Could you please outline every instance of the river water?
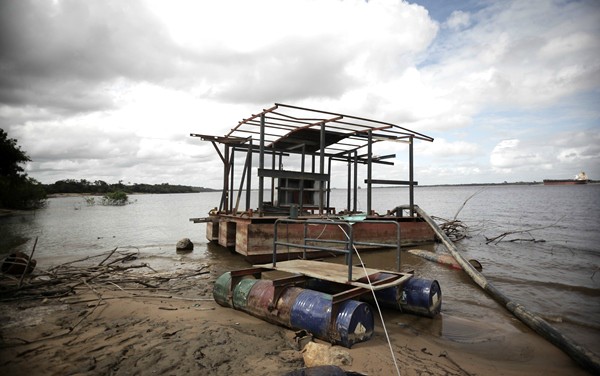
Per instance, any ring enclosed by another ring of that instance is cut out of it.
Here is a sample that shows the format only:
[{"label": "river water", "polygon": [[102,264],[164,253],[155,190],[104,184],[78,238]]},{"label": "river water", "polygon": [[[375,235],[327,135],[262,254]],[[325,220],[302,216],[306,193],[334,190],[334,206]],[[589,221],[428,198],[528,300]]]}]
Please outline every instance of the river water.
[{"label": "river water", "polygon": [[[543,317],[559,330],[596,354],[600,354],[600,185],[590,184],[575,186],[512,185],[486,186],[416,187],[414,201],[430,215],[450,219],[455,216],[469,226],[469,237],[456,244],[466,259],[477,259],[483,266],[483,274],[505,295]],[[0,218],[0,257],[17,250],[30,254],[36,236],[38,241],[34,257],[38,262],[38,267],[46,268],[66,261],[102,253],[117,247],[139,250],[140,256],[165,265],[208,260],[219,272],[248,266],[242,258],[214,244],[207,244],[204,224],[193,224],[188,218],[206,216],[209,210],[219,204],[220,192],[189,194],[157,195],[131,195],[132,204],[120,207],[87,205],[82,197],[63,197],[50,199],[46,208],[31,213]],[[402,257],[403,270],[414,270],[418,276],[438,280],[443,292],[442,325],[421,324],[421,329],[457,342],[475,343],[486,340],[480,328],[498,328],[498,321],[524,330],[506,311],[484,293],[462,272],[404,253]],[[403,188],[376,188],[373,195],[373,209],[381,213],[408,202],[407,190]],[[385,268],[393,264],[393,256],[382,251],[363,255],[367,266]],[[191,254],[178,254],[174,250],[176,241],[184,237],[190,237],[197,247]],[[331,204],[339,210],[346,206],[346,190],[332,190]],[[521,231],[502,240],[486,244],[486,239],[514,231]],[[462,319],[476,324],[477,330],[466,330],[471,326],[459,325]],[[441,253],[445,251],[441,245],[432,245],[429,249]],[[366,197],[359,197],[359,208],[365,209]]]}]

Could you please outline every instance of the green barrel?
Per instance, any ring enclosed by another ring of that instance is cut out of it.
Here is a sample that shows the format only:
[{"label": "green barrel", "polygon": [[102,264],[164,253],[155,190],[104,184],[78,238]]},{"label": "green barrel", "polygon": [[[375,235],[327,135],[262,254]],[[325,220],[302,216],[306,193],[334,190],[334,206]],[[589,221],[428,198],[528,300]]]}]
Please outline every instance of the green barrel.
[{"label": "green barrel", "polygon": [[233,308],[240,310],[245,310],[246,306],[247,306],[248,296],[253,286],[257,283],[257,279],[243,279],[234,287],[233,294]]},{"label": "green barrel", "polygon": [[232,308],[232,303],[230,298],[231,286],[231,272],[226,272],[219,277],[215,282],[213,289],[213,298],[219,305]]}]

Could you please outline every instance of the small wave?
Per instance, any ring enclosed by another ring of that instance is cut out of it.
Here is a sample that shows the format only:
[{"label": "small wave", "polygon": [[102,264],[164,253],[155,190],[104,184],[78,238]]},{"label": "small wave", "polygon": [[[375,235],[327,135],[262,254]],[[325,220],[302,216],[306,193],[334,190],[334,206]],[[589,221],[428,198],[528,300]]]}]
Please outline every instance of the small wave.
[{"label": "small wave", "polygon": [[583,286],[550,281],[545,281],[531,280],[519,278],[493,277],[493,280],[490,276],[490,280],[493,282],[504,283],[511,285],[520,284],[530,286],[538,286],[551,289],[562,291],[567,291],[577,293],[588,296],[593,297],[600,297],[600,289]]}]

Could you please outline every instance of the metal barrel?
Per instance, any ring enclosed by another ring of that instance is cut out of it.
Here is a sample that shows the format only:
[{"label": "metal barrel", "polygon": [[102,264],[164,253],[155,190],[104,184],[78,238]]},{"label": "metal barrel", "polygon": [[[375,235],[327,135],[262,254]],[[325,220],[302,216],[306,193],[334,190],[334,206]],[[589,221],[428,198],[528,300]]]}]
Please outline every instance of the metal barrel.
[{"label": "metal barrel", "polygon": [[331,333],[331,337],[338,334],[339,338],[334,338],[341,344],[346,347],[350,348],[353,344],[366,341],[372,337],[374,330],[374,318],[370,306],[366,303],[353,300],[348,300],[341,303],[337,316],[335,327],[335,333]]},{"label": "metal barrel", "polygon": [[[387,289],[376,291],[376,296],[379,303],[384,306],[400,310],[404,312],[416,314],[428,317],[433,317],[441,311],[442,295],[440,285],[436,280],[432,280],[413,277],[400,286],[391,287]],[[393,275],[388,273],[379,273],[373,280],[379,280],[387,278]]]},{"label": "metal barrel", "polygon": [[303,290],[298,296],[292,307],[290,318],[291,327],[295,329],[304,329],[319,338],[327,338],[331,316],[332,299],[331,295],[325,294],[317,291],[309,290]]},{"label": "metal barrel", "polygon": [[232,302],[230,297],[231,287],[231,272],[227,272],[218,277],[214,284],[213,289],[213,298],[219,305],[232,308]]},{"label": "metal barrel", "polygon": [[413,277],[403,284],[401,297],[399,302],[402,311],[421,315],[429,317],[433,317],[441,312],[442,294],[440,286],[437,280],[422,279]]},{"label": "metal barrel", "polygon": [[253,286],[257,283],[257,279],[242,279],[233,289],[233,298],[232,304],[233,308],[240,310],[244,310],[247,304],[248,296]]},{"label": "metal barrel", "polygon": [[259,280],[252,288],[248,296],[247,304],[243,311],[269,322],[290,327],[290,317],[292,306],[296,299],[303,289],[296,287],[288,287],[283,290],[274,305],[273,301],[275,290],[272,281],[266,280]]},{"label": "metal barrel", "polygon": [[336,317],[335,325],[331,326],[332,299],[331,295],[311,290],[303,290],[298,296],[292,307],[290,319],[292,329],[304,329],[310,332],[315,336],[324,340],[350,348],[353,344],[365,341],[371,338],[374,328],[374,320],[372,311],[367,303],[350,300],[340,303]]}]

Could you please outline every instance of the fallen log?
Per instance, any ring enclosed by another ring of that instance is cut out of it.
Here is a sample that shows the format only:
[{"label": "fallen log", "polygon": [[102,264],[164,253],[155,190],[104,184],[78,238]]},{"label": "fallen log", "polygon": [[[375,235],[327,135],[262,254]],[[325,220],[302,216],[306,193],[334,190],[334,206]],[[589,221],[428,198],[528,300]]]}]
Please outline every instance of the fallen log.
[{"label": "fallen log", "polygon": [[[446,254],[437,254],[433,252],[428,251],[419,249],[409,249],[407,252],[416,256],[435,262],[445,265],[449,266],[454,269],[463,270],[462,266],[458,263],[452,255]],[[472,259],[467,261],[478,271],[482,270],[482,265],[476,260]]]},{"label": "fallen log", "polygon": [[525,324],[559,348],[585,369],[595,374],[600,374],[600,359],[596,355],[564,335],[545,321],[521,305],[514,302],[500,291],[471,265],[468,261],[463,258],[454,245],[446,235],[426,212],[418,206],[414,206],[416,213],[420,215],[431,227],[434,231],[439,239],[444,245],[471,279],[498,302]]}]

